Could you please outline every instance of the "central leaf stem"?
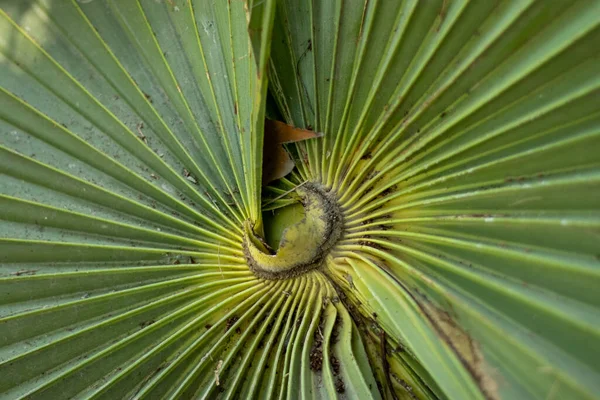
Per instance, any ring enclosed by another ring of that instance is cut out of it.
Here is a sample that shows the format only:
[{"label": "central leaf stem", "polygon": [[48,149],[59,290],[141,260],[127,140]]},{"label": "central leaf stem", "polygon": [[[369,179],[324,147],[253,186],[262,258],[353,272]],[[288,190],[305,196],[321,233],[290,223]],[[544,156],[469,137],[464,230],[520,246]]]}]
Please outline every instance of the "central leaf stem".
[{"label": "central leaf stem", "polygon": [[304,218],[294,225],[289,226],[283,233],[277,253],[272,254],[261,238],[254,231],[251,223],[246,221],[243,249],[249,266],[256,276],[265,279],[285,279],[297,276],[321,266],[325,257],[341,236],[343,231],[343,215],[334,195],[323,186],[313,183],[308,183],[296,189],[305,210]]}]

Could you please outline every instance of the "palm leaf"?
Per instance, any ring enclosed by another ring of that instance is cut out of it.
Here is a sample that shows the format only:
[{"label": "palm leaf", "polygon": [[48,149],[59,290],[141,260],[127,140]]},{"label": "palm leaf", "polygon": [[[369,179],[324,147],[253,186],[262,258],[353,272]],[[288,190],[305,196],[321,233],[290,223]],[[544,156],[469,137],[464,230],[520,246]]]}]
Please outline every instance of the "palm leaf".
[{"label": "palm leaf", "polygon": [[425,7],[414,2],[346,1],[332,2],[280,2],[273,35],[285,40],[273,43],[271,67],[273,90],[287,122],[326,132],[325,140],[294,146],[303,163],[295,182],[324,181],[336,191],[347,219],[347,233],[328,265],[331,278],[345,287],[366,319],[376,313],[376,325],[408,348],[410,355],[397,358],[410,369],[415,357],[430,376],[420,377],[439,395],[474,399],[477,385],[488,398],[577,398],[599,393],[596,345],[600,331],[597,290],[598,206],[598,163],[600,155],[598,85],[598,11],[588,2],[558,5],[541,2],[438,2]]},{"label": "palm leaf", "polygon": [[[99,1],[2,1],[0,20],[0,304],[0,393],[2,398],[416,398],[594,398],[600,391],[600,312],[598,259],[600,142],[599,6],[597,2],[508,1],[504,2],[342,0],[218,1],[210,3],[177,0]],[[298,168],[289,176],[261,189],[265,109],[290,125],[323,133],[324,137],[286,145]],[[260,236],[281,251],[273,256]]]},{"label": "palm leaf", "polygon": [[[8,397],[116,396],[120,393],[175,396],[198,390],[200,366],[215,369],[213,357],[187,371],[191,359],[223,347],[223,338],[216,337],[235,312],[248,310],[248,300],[266,291],[244,266],[240,243],[242,220],[259,218],[263,108],[267,82],[260,78],[246,29],[250,13],[241,2],[209,8],[197,5],[148,2],[21,2],[3,3],[2,146],[2,195],[4,287],[2,389]],[[201,390],[215,391],[215,386],[200,385]],[[266,52],[258,64],[264,69]]]}]

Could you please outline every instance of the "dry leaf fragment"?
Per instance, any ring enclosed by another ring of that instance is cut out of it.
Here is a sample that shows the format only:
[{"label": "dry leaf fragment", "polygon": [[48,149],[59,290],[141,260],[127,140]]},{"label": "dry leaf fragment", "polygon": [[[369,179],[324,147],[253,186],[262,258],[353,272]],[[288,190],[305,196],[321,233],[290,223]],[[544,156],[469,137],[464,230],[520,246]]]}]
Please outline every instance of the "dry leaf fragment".
[{"label": "dry leaf fragment", "polygon": [[214,371],[215,376],[216,386],[219,386],[220,384],[219,378],[219,374],[221,370],[223,364],[223,360],[219,360],[219,361]]},{"label": "dry leaf fragment", "polygon": [[309,139],[321,137],[324,134],[305,129],[297,128],[282,122],[268,119],[265,119],[265,130],[263,146],[263,167],[262,184],[264,186],[273,181],[284,177],[292,171],[295,165],[293,160],[287,151],[282,145],[287,143],[291,143]]}]

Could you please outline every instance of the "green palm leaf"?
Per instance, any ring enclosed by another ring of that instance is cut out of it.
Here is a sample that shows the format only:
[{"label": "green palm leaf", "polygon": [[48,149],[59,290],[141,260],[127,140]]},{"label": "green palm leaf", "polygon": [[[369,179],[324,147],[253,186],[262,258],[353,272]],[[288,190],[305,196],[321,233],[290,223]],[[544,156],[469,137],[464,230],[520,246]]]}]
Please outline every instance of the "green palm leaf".
[{"label": "green palm leaf", "polygon": [[[600,85],[600,3],[590,1],[551,3],[540,1],[501,2],[344,0],[216,1],[4,1],[0,5],[0,398],[333,398],[574,399],[595,398],[600,391],[599,305]],[[261,188],[264,114],[292,125],[325,133],[322,138],[286,145],[297,165],[292,175]]]}]

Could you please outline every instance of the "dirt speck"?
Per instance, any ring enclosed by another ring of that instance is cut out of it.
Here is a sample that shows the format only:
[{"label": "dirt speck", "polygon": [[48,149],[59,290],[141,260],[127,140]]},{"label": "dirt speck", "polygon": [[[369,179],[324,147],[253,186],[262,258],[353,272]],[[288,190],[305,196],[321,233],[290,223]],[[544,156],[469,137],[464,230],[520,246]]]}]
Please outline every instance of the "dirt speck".
[{"label": "dirt speck", "polygon": [[151,319],[151,320],[141,322],[139,325],[142,329],[155,323],[155,320]]},{"label": "dirt speck", "polygon": [[228,331],[239,319],[239,317],[234,315],[227,320],[226,325],[226,331]]},{"label": "dirt speck", "polygon": [[336,375],[339,374],[340,370],[340,363],[336,356],[330,356],[333,373]]},{"label": "dirt speck", "polygon": [[337,394],[338,393],[344,393],[345,391],[345,385],[343,381],[340,377],[337,377],[335,381],[335,386]]},{"label": "dirt speck", "polygon": [[310,360],[310,366],[311,370],[316,371],[321,371],[323,364],[323,341],[324,339],[322,333],[324,325],[324,315],[322,312],[320,322],[318,326],[313,335],[313,345],[310,352],[309,356]]},{"label": "dirt speck", "polygon": [[310,358],[310,366],[311,370],[316,371],[321,371],[322,369],[323,359],[323,355],[321,346],[320,342],[317,347],[315,342],[309,356]]},{"label": "dirt speck", "polygon": [[20,270],[14,273],[13,275],[18,276],[29,276],[34,275],[36,274],[38,270],[27,270],[23,269],[25,270]]}]

